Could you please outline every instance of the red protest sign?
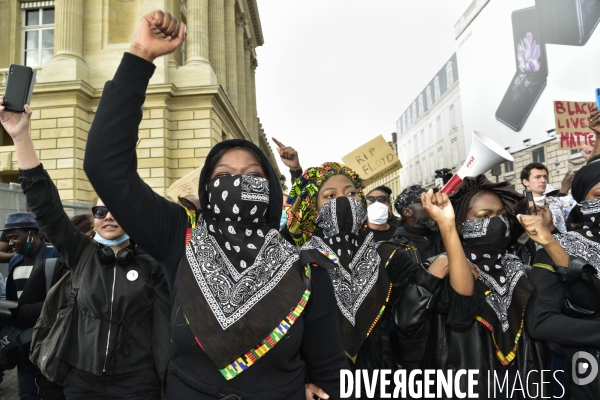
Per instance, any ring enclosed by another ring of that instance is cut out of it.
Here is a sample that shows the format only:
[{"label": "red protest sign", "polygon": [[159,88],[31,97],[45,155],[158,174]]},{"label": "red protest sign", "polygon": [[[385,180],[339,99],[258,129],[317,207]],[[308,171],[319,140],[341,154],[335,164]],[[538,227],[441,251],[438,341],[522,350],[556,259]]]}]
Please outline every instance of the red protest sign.
[{"label": "red protest sign", "polygon": [[594,146],[596,138],[596,134],[589,129],[588,124],[590,111],[595,104],[591,102],[555,101],[554,106],[557,139],[559,142],[559,149],[575,149],[580,148],[584,145]]}]

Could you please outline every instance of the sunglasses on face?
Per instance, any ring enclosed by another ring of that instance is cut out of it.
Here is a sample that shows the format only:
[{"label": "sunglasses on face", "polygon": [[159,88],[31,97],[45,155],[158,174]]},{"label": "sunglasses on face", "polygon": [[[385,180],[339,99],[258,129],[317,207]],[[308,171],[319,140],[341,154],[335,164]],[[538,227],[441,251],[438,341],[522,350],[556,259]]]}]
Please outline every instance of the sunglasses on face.
[{"label": "sunglasses on face", "polygon": [[387,196],[382,195],[380,196],[367,196],[366,199],[367,203],[375,203],[376,201],[378,202],[387,204],[389,200],[389,197]]},{"label": "sunglasses on face", "polygon": [[108,213],[109,212],[107,207],[105,206],[96,206],[91,208],[94,218],[99,219],[104,219]]}]

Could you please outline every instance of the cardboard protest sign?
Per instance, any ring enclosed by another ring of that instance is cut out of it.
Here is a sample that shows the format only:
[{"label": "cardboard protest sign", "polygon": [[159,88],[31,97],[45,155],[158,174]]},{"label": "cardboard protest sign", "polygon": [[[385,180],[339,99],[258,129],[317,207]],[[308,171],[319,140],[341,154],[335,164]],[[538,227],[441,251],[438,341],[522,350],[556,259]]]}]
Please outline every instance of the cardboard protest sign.
[{"label": "cardboard protest sign", "polygon": [[353,169],[357,172],[363,181],[364,186],[367,186],[373,182],[386,176],[402,168],[402,165],[395,152],[381,134],[342,158],[344,164]]},{"label": "cardboard protest sign", "polygon": [[584,145],[594,146],[596,138],[595,134],[588,126],[588,118],[591,110],[595,103],[591,102],[554,101],[554,107],[556,126],[556,134],[560,149],[576,149],[580,148]]},{"label": "cardboard protest sign", "polygon": [[189,173],[184,176],[171,185],[165,192],[166,195],[175,201],[178,201],[178,197],[183,197],[189,195],[197,195],[198,193],[199,181],[200,173],[202,166]]}]

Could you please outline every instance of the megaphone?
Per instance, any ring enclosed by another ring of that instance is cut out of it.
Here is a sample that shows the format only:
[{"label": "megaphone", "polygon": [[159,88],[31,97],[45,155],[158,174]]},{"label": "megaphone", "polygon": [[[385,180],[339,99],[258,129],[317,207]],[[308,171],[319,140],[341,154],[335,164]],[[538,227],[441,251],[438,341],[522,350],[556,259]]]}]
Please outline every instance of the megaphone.
[{"label": "megaphone", "polygon": [[473,137],[471,147],[468,155],[463,165],[452,177],[439,192],[449,194],[453,193],[457,186],[463,181],[464,177],[482,174],[499,164],[509,161],[515,161],[511,154],[498,144],[477,131],[473,131]]}]

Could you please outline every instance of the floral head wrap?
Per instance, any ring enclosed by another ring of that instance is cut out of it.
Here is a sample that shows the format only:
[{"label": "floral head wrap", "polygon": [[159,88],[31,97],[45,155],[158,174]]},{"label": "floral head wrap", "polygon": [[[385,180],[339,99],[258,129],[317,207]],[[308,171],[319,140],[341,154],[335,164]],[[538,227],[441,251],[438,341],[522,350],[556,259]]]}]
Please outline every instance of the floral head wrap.
[{"label": "floral head wrap", "polygon": [[318,193],[323,183],[330,177],[338,174],[342,174],[348,177],[352,182],[357,190],[361,202],[366,208],[366,202],[362,190],[362,180],[355,171],[342,164],[334,162],[327,162],[319,166],[307,169],[303,173],[294,183],[289,194],[288,200],[286,204],[287,220],[287,226],[291,236],[297,245],[301,245],[308,241],[318,228],[314,221],[317,216],[317,201]]}]

